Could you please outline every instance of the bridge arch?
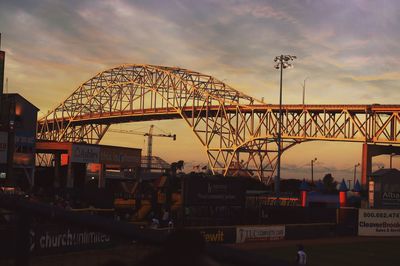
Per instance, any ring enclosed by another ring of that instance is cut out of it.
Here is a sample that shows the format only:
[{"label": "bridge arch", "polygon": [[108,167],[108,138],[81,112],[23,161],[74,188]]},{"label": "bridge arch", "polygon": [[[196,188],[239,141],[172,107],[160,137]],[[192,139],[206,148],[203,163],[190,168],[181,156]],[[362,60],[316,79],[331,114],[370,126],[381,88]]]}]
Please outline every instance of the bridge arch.
[{"label": "bridge arch", "polygon": [[[132,65],[118,66],[101,72],[82,84],[66,99],[38,121],[37,139],[43,140],[99,143],[111,124],[138,121],[169,119],[183,119],[204,147],[207,153],[210,168],[214,173],[233,174],[243,174],[243,169],[248,174],[256,176],[268,184],[275,170],[274,147],[278,130],[279,105],[265,104],[232,88],[214,77],[183,68],[148,65]],[[400,105],[283,105],[282,138],[286,149],[303,141],[320,140],[360,142],[367,144],[400,144]]]},{"label": "bridge arch", "polygon": [[[214,173],[219,172],[225,174],[237,173],[239,169],[245,164],[247,173],[252,172],[261,179],[263,175],[258,172],[259,168],[255,154],[260,152],[240,149],[247,142],[243,137],[236,133],[241,108],[250,108],[255,103],[262,103],[234,89],[214,77],[190,70],[180,68],[149,65],[121,65],[99,73],[81,85],[66,99],[38,121],[38,139],[44,140],[99,143],[111,124],[135,121],[142,121],[158,119],[172,119],[181,118],[192,128],[193,132],[206,149],[210,167]],[[264,166],[270,176],[274,168],[272,164],[274,160],[268,159],[269,163]],[[246,162],[238,155],[242,153],[248,154]],[[250,164],[256,167],[250,172]],[[243,118],[240,126],[245,126]],[[236,121],[236,125],[232,124],[232,119]]]}]

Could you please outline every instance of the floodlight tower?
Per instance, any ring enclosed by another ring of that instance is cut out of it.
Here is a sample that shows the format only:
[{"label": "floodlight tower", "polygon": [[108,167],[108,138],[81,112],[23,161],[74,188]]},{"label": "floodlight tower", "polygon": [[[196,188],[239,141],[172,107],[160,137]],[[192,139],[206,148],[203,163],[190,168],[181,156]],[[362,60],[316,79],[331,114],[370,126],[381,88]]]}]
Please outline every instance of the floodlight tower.
[{"label": "floodlight tower", "polygon": [[290,62],[297,58],[296,56],[288,55],[281,55],[275,57],[274,62],[276,62],[275,69],[281,70],[280,71],[280,83],[279,106],[279,113],[278,130],[277,143],[278,147],[277,170],[277,175],[275,176],[274,187],[276,197],[279,197],[280,193],[280,186],[281,160],[282,146],[281,142],[282,120],[282,89],[283,73],[283,69],[290,68],[294,67],[293,66]]}]

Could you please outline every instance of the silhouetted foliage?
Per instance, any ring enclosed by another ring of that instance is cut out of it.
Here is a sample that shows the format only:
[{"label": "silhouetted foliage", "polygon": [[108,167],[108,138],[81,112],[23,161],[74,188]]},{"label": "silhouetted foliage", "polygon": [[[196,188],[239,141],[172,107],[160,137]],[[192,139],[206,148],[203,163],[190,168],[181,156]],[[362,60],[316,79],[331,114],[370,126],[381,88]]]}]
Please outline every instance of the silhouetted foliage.
[{"label": "silhouetted foliage", "polygon": [[176,175],[177,171],[182,171],[184,167],[184,162],[183,160],[179,160],[179,161],[171,163],[171,173],[174,175]]},{"label": "silhouetted foliage", "polygon": [[332,192],[336,191],[337,183],[334,179],[333,176],[329,173],[324,176],[322,181],[324,185],[326,193],[327,192]]}]

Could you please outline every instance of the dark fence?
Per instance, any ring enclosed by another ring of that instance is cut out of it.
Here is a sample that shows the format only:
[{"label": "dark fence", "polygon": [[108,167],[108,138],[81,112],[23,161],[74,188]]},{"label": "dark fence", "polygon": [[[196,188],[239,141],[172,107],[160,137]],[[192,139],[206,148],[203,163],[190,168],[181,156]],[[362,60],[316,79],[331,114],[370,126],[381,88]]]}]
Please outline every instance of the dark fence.
[{"label": "dark fence", "polygon": [[356,208],[339,208],[341,209],[337,209],[337,234],[340,235],[358,235],[358,209]]},{"label": "dark fence", "polygon": [[97,248],[102,248],[111,246],[116,242],[120,243],[134,240],[141,244],[141,248],[145,248],[149,250],[157,250],[165,240],[167,236],[166,232],[140,228],[134,225],[123,222],[118,222],[111,219],[95,215],[83,213],[78,213],[66,210],[46,204],[28,201],[19,197],[0,194],[0,208],[12,211],[7,214],[7,221],[2,223],[1,229],[7,238],[2,238],[1,245],[6,252],[2,252],[3,257],[13,257],[15,261],[15,265],[29,265],[30,257],[34,255],[42,255]]},{"label": "dark fence", "polygon": [[221,206],[217,207],[209,206],[201,206],[186,208],[187,212],[185,218],[184,226],[225,226],[240,225],[257,224],[261,225],[276,224],[299,224],[322,223],[336,223],[337,219],[336,208],[306,208],[290,206],[291,207],[273,206],[265,206],[267,205],[254,208],[250,207],[244,208],[229,206]]},{"label": "dark fence", "polygon": [[[0,194],[0,209],[9,211],[7,221],[1,224],[2,234],[7,240],[1,246],[7,253],[8,257],[13,257],[15,265],[29,265],[31,256],[44,255],[55,253],[83,250],[87,248],[106,248],[120,243],[128,244],[134,248],[137,255],[130,258],[129,265],[137,265],[147,256],[149,265],[169,265],[168,263],[181,259],[190,261],[197,257],[190,255],[204,248],[206,254],[221,262],[225,265],[266,265],[264,264],[279,266],[288,265],[283,262],[269,259],[264,256],[262,258],[257,255],[218,245],[209,244],[202,248],[196,240],[196,235],[185,234],[188,239],[179,239],[179,235],[174,238],[165,230],[144,229],[134,225],[91,214],[73,212],[57,207],[42,203],[28,201],[19,197]],[[209,229],[203,233],[215,238],[218,233]],[[228,238],[234,238],[229,232],[225,232]],[[162,263],[150,264],[158,260]],[[56,261],[54,265],[60,264]],[[133,240],[136,244],[131,244]],[[85,254],[82,259],[86,258]]]}]

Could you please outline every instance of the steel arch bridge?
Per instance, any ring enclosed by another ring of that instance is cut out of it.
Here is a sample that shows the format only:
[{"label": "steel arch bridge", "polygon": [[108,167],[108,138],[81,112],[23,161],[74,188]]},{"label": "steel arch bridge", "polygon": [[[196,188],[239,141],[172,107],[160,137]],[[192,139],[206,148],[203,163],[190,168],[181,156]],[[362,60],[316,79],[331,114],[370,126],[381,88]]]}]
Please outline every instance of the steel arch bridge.
[{"label": "steel arch bridge", "polygon": [[[277,151],[276,139],[278,130],[279,106],[263,103],[234,89],[209,75],[181,68],[150,65],[121,65],[99,73],[81,85],[65,100],[38,121],[37,139],[43,140],[99,143],[111,124],[141,121],[172,119],[183,119],[203,146],[207,154],[210,168],[214,173],[221,173],[225,175],[239,175],[248,174],[268,183],[273,175],[276,167]],[[282,130],[283,150],[301,142],[313,140],[342,141],[370,143],[400,144],[400,105],[283,105]]]}]

